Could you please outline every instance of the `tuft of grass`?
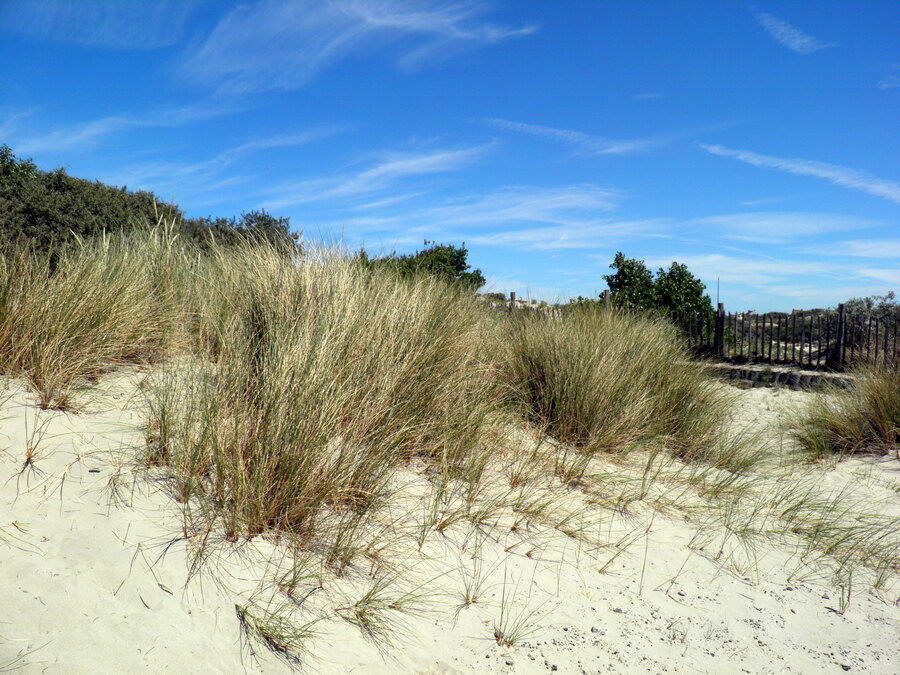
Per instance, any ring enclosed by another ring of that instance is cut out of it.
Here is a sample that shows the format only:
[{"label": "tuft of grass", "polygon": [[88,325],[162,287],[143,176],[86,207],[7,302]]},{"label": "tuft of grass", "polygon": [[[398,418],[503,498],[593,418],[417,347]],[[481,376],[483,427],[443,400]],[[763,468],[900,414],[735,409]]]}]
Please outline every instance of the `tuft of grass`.
[{"label": "tuft of grass", "polygon": [[76,405],[75,396],[84,385],[115,365],[146,362],[159,359],[178,335],[178,315],[182,305],[179,293],[185,289],[179,275],[188,269],[183,247],[175,245],[171,229],[162,224],[157,228],[128,235],[108,236],[96,240],[82,241],[52,252],[37,252],[20,243],[0,255],[0,370],[9,375],[24,374],[37,394],[41,408],[70,409]]},{"label": "tuft of grass", "polygon": [[808,408],[794,415],[788,423],[788,433],[812,459],[821,459],[863,452],[886,455],[895,450],[900,458],[900,370],[893,367],[859,369],[853,388],[846,390],[835,390],[820,394]]},{"label": "tuft of grass", "polygon": [[248,606],[235,604],[235,610],[242,635],[246,639],[251,655],[255,655],[252,645],[254,642],[262,645],[292,667],[301,665],[306,650],[304,645],[317,634],[314,627],[320,618],[300,625],[290,617],[288,609],[284,608],[267,610],[261,613]]},{"label": "tuft of grass", "polygon": [[[344,258],[323,254],[292,263],[279,251],[260,245],[217,252],[198,268],[196,286],[196,358],[193,364],[172,366],[149,386],[149,463],[166,464],[174,478],[174,493],[196,515],[220,521],[232,540],[275,530],[314,543],[317,523],[332,513],[366,514],[384,498],[392,474],[414,456],[422,456],[439,475],[472,481],[482,473],[490,451],[482,442],[483,431],[497,405],[496,384],[477,354],[482,338],[481,311],[474,296],[429,278],[405,279],[386,273],[372,273]],[[335,563],[342,568],[348,561],[339,552]],[[347,516],[343,521],[357,528],[359,519]]]},{"label": "tuft of grass", "polygon": [[398,593],[393,587],[399,581],[394,575],[384,575],[375,579],[363,595],[352,604],[335,608],[335,613],[349,623],[360,629],[365,635],[379,645],[391,645],[394,633],[405,630],[401,615],[421,611],[429,592],[421,588]]},{"label": "tuft of grass", "polygon": [[732,405],[732,395],[717,384],[690,361],[674,327],[661,319],[585,305],[556,315],[532,312],[514,313],[500,331],[503,346],[497,349],[498,369],[511,401],[521,412],[552,437],[575,448],[579,456],[560,457],[556,471],[566,480],[578,481],[586,469],[584,458],[599,452],[622,452],[641,444],[663,444],[675,454],[688,459],[715,460],[722,423]]},{"label": "tuft of grass", "polygon": [[509,648],[514,646],[535,633],[538,629],[538,623],[545,613],[530,605],[531,594],[529,593],[525,603],[517,607],[513,605],[519,584],[511,585],[509,581],[506,568],[504,570],[504,576],[501,594],[500,614],[497,620],[493,625],[493,636],[498,646]]}]

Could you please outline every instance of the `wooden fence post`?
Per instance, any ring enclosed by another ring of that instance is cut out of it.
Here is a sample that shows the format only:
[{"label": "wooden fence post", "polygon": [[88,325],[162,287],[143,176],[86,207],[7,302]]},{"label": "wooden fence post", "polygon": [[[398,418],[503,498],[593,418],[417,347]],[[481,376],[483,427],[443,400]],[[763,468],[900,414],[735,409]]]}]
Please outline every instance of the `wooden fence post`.
[{"label": "wooden fence post", "polygon": [[715,339],[716,351],[718,358],[723,359],[724,355],[725,339],[724,340],[725,326],[725,316],[724,303],[718,303],[715,327]]},{"label": "wooden fence post", "polygon": [[846,328],[845,305],[842,303],[838,305],[838,320],[836,330],[835,343],[834,347],[830,350],[826,363],[829,368],[842,368],[844,355],[843,353],[844,343],[844,337]]},{"label": "wooden fence post", "polygon": [[604,290],[602,295],[604,304],[604,308],[608,310],[610,305],[610,290],[608,289]]},{"label": "wooden fence post", "polygon": [[510,292],[509,311],[511,311],[515,308],[516,298],[516,293],[517,292],[514,291]]}]

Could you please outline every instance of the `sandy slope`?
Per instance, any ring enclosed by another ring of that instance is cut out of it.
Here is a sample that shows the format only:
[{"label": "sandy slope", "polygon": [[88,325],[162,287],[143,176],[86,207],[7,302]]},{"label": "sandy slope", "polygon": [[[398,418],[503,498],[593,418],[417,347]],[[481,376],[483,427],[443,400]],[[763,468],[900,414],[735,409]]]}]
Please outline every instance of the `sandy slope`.
[{"label": "sandy slope", "polygon": [[[327,578],[321,590],[311,581],[299,617],[318,618],[303,668],[320,673],[616,672],[725,673],[900,672],[900,587],[895,583],[877,593],[859,588],[844,615],[838,615],[839,595],[823,565],[798,559],[789,542],[743,550],[723,545],[719,557],[696,537],[700,523],[686,514],[664,515],[638,503],[625,515],[598,509],[586,516],[580,495],[568,495],[580,529],[597,529],[596,546],[565,534],[566,525],[523,532],[501,517],[494,528],[452,527],[427,539],[421,550],[412,545],[391,554],[390,563],[400,578],[384,593],[395,600],[407,591],[427,591],[410,612],[384,611],[396,625],[392,645],[371,639],[345,619],[356,598],[374,583],[362,564],[343,579]],[[187,583],[191,547],[184,539],[179,508],[149,475],[134,473],[129,462],[141,440],[139,374],[107,377],[82,414],[39,411],[21,385],[7,382],[0,443],[0,664],[29,673],[194,673],[287,672],[288,666],[260,645],[244,638],[234,605],[261,607],[289,601],[260,589],[259,579],[273,577],[283,560],[276,544],[259,539],[236,550],[226,543],[213,544],[206,566]],[[825,487],[855,486],[883,512],[900,514],[898,462],[853,460],[817,476]],[[784,407],[810,394],[757,388],[742,393],[741,419],[757,425],[773,424]],[[521,622],[524,635],[511,647],[499,647],[493,637],[501,613]],[[478,603],[460,608],[464,578],[483,579]],[[397,479],[410,500],[423,489],[424,478],[413,469]],[[391,521],[414,528],[414,516],[399,509]],[[28,447],[38,448],[32,464],[24,465]]]}]

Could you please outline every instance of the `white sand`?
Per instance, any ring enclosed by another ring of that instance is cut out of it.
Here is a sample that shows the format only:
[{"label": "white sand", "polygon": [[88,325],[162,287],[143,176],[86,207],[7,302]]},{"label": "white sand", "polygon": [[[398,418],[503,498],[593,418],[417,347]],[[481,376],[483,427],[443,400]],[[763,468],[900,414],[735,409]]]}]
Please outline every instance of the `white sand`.
[{"label": "white sand", "polygon": [[[312,593],[300,614],[309,620],[321,615],[302,668],[317,673],[595,673],[602,672],[739,673],[900,672],[900,589],[895,578],[877,593],[859,581],[845,614],[838,614],[840,593],[823,561],[800,560],[790,542],[759,543],[751,550],[725,542],[721,556],[694,536],[701,524],[690,512],[664,515],[636,502],[626,517],[607,510],[583,511],[581,495],[572,489],[573,522],[586,517],[605,546],[597,548],[552,528],[512,531],[505,516],[479,539],[462,525],[429,537],[421,552],[414,546],[390,558],[402,579],[386,593],[398,596],[404,588],[425,588],[430,593],[415,613],[384,612],[400,621],[391,646],[377,643],[341,617],[371,582],[364,563],[343,579],[326,578],[323,591]],[[225,543],[216,544],[206,566],[188,582],[189,547],[183,538],[180,510],[157,483],[133,471],[129,462],[141,444],[138,375],[106,377],[83,414],[40,411],[20,384],[10,383],[0,416],[0,664],[27,673],[288,673],[289,667],[262,646],[243,640],[235,604],[264,607],[268,597],[258,582],[280,565],[278,546],[259,538],[237,550]],[[900,462],[852,460],[834,470],[815,469],[823,487],[855,486],[882,513],[900,514]],[[742,420],[771,425],[785,405],[811,395],[805,393],[756,389],[742,392]],[[511,647],[500,647],[492,637],[501,613],[506,578],[507,613],[524,621],[526,634]],[[462,579],[473,570],[473,551],[480,551],[484,588],[478,603],[459,609]],[[426,479],[412,470],[402,477],[410,496],[423,488]],[[26,447],[38,446],[33,465],[23,469]]]}]

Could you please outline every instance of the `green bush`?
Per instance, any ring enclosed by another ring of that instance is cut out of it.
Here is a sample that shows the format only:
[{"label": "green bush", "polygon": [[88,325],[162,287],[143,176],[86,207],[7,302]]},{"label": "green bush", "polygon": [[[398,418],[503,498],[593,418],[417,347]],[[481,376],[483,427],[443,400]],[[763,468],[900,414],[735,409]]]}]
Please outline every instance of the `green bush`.
[{"label": "green bush", "polygon": [[659,268],[655,278],[642,261],[625,257],[621,252],[617,252],[610,267],[616,270],[614,274],[603,276],[612,294],[613,303],[619,306],[658,312],[666,315],[701,314],[712,314],[713,310],[711,301],[705,293],[705,285],[690,273],[686,265],[674,261],[669,269]]},{"label": "green bush", "polygon": [[387,269],[408,277],[423,273],[450,283],[459,284],[475,290],[487,283],[480,269],[472,270],[467,261],[468,251],[464,244],[458,247],[453,245],[439,244],[425,240],[424,244],[426,248],[413,254],[398,255],[394,253],[378,258],[370,258],[365,251],[360,251],[356,258],[359,263],[371,269]]},{"label": "green bush", "polygon": [[0,145],[0,242],[27,241],[35,250],[46,251],[72,242],[73,238],[84,239],[98,236],[104,233],[126,232],[156,224],[161,217],[174,222],[179,236],[194,241],[207,249],[212,239],[227,247],[248,239],[254,241],[263,240],[289,250],[296,250],[299,235],[289,232],[289,218],[277,218],[262,210],[246,212],[238,218],[205,218],[185,219],[183,211],[176,205],[162,201],[150,192],[128,190],[70,176],[62,169],[47,172],[39,170],[32,161],[17,158],[9,147]]}]

